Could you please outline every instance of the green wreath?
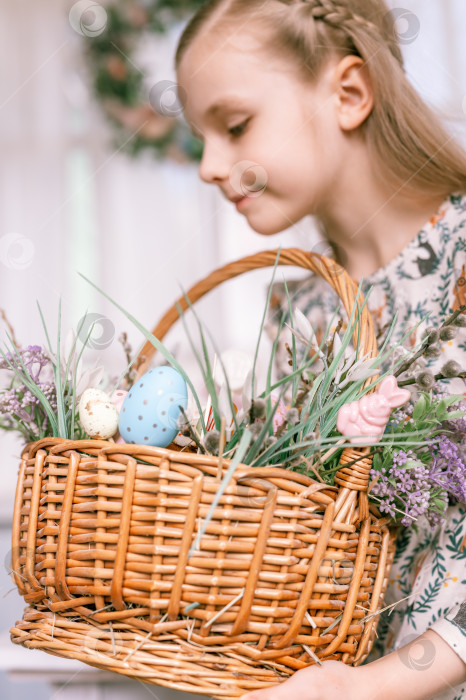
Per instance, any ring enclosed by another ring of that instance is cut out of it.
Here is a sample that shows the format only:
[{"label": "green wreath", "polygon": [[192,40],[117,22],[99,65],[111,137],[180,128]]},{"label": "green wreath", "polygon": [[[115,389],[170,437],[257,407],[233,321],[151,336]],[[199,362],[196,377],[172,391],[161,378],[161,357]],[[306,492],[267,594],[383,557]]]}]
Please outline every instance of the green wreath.
[{"label": "green wreath", "polygon": [[193,137],[185,121],[181,119],[181,110],[176,99],[175,83],[171,81],[159,81],[150,91],[149,96],[144,94],[144,73],[134,63],[132,57],[143,36],[148,33],[163,35],[177,21],[186,19],[200,7],[205,0],[115,0],[100,4],[91,0],[81,0],[74,4],[70,12],[70,24],[83,37],[86,60],[89,70],[94,94],[113,127],[115,134],[115,146],[133,155],[150,151],[158,158],[170,158],[179,162],[199,161],[202,154],[202,143]]}]

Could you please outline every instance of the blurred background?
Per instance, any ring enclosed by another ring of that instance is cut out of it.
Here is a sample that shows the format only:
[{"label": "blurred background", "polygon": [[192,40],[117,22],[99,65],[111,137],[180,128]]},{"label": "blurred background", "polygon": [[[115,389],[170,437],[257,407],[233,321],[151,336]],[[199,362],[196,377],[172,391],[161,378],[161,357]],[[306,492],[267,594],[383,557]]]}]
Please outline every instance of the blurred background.
[{"label": "blurred background", "polygon": [[[36,301],[41,304],[52,338],[56,335],[58,303],[61,298],[64,333],[86,319],[95,323],[87,359],[91,364],[99,357],[113,377],[126,365],[120,337],[125,331],[135,353],[143,339],[127,319],[77,274],[85,274],[150,329],[181,293],[217,266],[265,248],[297,246],[322,252],[310,218],[274,237],[264,238],[252,231],[233,205],[198,177],[199,144],[191,138],[175,103],[173,57],[179,35],[196,2],[105,2],[50,0],[0,0],[0,153],[0,307],[12,325],[19,345],[40,344],[45,340]],[[35,700],[81,698],[84,692],[92,699],[153,696],[164,700],[188,695],[115,677],[114,683],[76,662],[70,665],[43,653],[12,647],[7,630],[22,616],[23,603],[8,576],[10,526],[21,441],[1,433],[2,483],[0,494],[0,694],[3,700],[29,698],[33,692]],[[460,142],[466,145],[466,45],[463,39],[466,16],[465,0],[402,0],[389,0],[395,14],[410,79]],[[261,271],[222,286],[199,305],[199,313],[213,333],[221,350],[233,347],[253,351],[271,272]],[[188,370],[194,362],[180,327],[167,336],[167,345]],[[7,324],[0,322],[2,338]],[[110,24],[118,30],[110,34]]]}]

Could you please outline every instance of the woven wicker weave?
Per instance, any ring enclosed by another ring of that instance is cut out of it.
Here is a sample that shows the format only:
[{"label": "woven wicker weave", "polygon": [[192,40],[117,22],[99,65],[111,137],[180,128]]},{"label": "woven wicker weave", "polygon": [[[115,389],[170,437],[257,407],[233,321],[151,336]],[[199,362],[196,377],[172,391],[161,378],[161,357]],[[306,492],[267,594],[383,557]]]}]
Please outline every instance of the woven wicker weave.
[{"label": "woven wicker weave", "polygon": [[[218,458],[173,450],[95,440],[71,441],[49,437],[28,446],[22,456],[14,512],[12,569],[16,585],[30,607],[11,632],[12,641],[160,685],[219,698],[237,698],[249,690],[281,682],[296,670],[316,662],[316,657],[358,664],[366,658],[374,639],[377,616],[369,616],[381,608],[394,551],[394,536],[375,508],[369,510],[367,497],[370,463],[366,448],[345,449],[333,488],[302,475],[274,467],[250,467],[239,465],[218,504],[197,551],[187,555],[219,487]],[[280,264],[299,265],[322,275],[338,293],[347,311],[353,307],[356,285],[332,260],[290,249],[280,253]],[[269,251],[226,266],[187,292],[192,302],[224,280],[253,268],[275,264],[276,251]],[[363,352],[377,353],[370,313],[364,308],[359,336]],[[174,306],[153,332],[160,339],[179,316]],[[226,459],[221,470],[225,474],[229,464]],[[148,358],[152,345],[142,350]]]}]

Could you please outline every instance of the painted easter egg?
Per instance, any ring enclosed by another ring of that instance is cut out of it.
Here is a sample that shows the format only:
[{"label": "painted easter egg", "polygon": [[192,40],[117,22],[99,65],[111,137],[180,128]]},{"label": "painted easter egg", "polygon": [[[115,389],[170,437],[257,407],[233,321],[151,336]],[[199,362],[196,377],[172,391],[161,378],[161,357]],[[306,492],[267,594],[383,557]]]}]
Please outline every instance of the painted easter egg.
[{"label": "painted easter egg", "polygon": [[107,439],[111,437],[117,432],[118,426],[118,410],[107,394],[102,390],[95,388],[88,388],[83,393],[79,402],[79,416],[81,424],[86,433],[92,438]]},{"label": "painted easter egg", "polygon": [[185,381],[178,371],[168,366],[159,366],[150,370],[137,380],[124,399],[119,418],[119,432],[126,443],[166,447],[171,443],[179,431],[177,422],[180,412],[179,405],[186,409],[187,403],[187,386]]}]

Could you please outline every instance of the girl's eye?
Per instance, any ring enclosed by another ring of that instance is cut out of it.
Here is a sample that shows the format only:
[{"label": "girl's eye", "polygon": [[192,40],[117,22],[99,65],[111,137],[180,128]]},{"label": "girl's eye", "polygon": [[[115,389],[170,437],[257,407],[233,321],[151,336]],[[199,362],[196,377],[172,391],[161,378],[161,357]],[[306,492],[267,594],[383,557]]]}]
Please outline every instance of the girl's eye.
[{"label": "girl's eye", "polygon": [[249,120],[247,120],[239,124],[228,129],[228,133],[233,136],[238,136],[242,134]]}]

